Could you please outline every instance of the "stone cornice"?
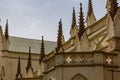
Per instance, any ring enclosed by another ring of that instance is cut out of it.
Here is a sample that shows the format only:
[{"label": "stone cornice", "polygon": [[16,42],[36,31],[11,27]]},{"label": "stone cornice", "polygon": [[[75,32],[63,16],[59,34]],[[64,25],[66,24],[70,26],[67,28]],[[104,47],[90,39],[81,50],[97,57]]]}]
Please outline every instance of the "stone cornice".
[{"label": "stone cornice", "polygon": [[77,67],[92,67],[101,66],[105,68],[118,68],[118,65],[112,65],[100,64],[87,64],[77,65],[73,64],[75,65],[57,65],[54,67],[42,73],[47,74],[52,71],[59,67],[66,68],[64,67],[68,68],[69,66],[69,68],[72,67],[76,68]]},{"label": "stone cornice", "polygon": [[[23,54],[28,54],[28,52],[22,52],[14,51],[6,50],[2,50],[2,52],[6,52],[13,53],[22,54],[25,55]],[[37,53],[30,53],[33,55],[40,55],[40,52],[39,54]]]},{"label": "stone cornice", "polygon": [[55,55],[65,54],[63,55],[68,54],[106,54],[107,52],[107,55],[116,55],[117,57],[117,54],[115,52],[114,54],[111,52],[98,51],[93,51],[89,52],[64,52],[66,53],[62,52],[58,54]]},{"label": "stone cornice", "polygon": [[[5,58],[7,58],[18,59],[18,55],[19,57],[20,55],[21,59],[27,59],[28,58],[28,54],[22,53],[11,52],[7,51],[8,55],[3,55],[5,54],[4,51],[2,57]],[[33,54],[32,55],[32,60],[38,60],[39,59],[39,55]]]},{"label": "stone cornice", "polygon": [[42,80],[43,78],[42,74],[41,76],[37,77],[29,78],[18,78],[14,80]]}]

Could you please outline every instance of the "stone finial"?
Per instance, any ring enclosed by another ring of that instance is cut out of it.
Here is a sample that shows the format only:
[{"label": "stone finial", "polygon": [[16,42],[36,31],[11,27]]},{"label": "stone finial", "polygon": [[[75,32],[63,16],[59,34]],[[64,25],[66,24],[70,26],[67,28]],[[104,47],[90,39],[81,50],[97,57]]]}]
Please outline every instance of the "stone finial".
[{"label": "stone finial", "polygon": [[62,20],[60,18],[58,29],[59,27],[58,31],[57,44],[56,52],[58,52],[62,45],[62,38],[63,34],[62,29]]},{"label": "stone finial", "polygon": [[80,16],[79,23],[79,30],[78,35],[80,39],[83,34],[85,30],[84,21],[84,20],[83,16],[84,18],[82,8],[82,3],[80,3],[80,14],[79,18]]},{"label": "stone finial", "polygon": [[1,18],[0,20],[0,26],[1,24]]},{"label": "stone finial", "polygon": [[31,68],[33,72],[32,64],[31,59],[31,47],[29,47],[29,53],[27,65],[26,70],[27,73],[30,68]]},{"label": "stone finial", "polygon": [[0,20],[0,28],[2,31],[1,19]]},{"label": "stone finial", "polygon": [[89,1],[88,4],[88,10],[87,14],[90,16],[92,14],[93,10],[92,4],[92,0],[87,0]]},{"label": "stone finial", "polygon": [[7,18],[6,23],[5,34],[5,36],[6,40],[7,40],[9,36],[8,29],[8,20]]},{"label": "stone finial", "polygon": [[112,18],[113,20],[114,18],[114,17],[118,9],[118,5],[117,0],[109,0],[110,2],[110,7],[109,12]]},{"label": "stone finial", "polygon": [[44,44],[44,40],[42,35],[42,39],[41,48],[41,52],[39,62],[39,64],[42,62],[45,56]]},{"label": "stone finial", "polygon": [[73,7],[72,19],[72,22],[71,26],[73,29],[76,24],[76,17],[75,12],[75,8]]},{"label": "stone finial", "polygon": [[21,66],[20,57],[20,55],[18,59],[18,64],[17,71],[16,78],[19,78],[19,75],[21,79],[22,77],[21,70]]},{"label": "stone finial", "polygon": [[1,80],[3,80],[3,79],[5,76],[5,70],[4,66],[2,66],[0,76],[1,74]]}]

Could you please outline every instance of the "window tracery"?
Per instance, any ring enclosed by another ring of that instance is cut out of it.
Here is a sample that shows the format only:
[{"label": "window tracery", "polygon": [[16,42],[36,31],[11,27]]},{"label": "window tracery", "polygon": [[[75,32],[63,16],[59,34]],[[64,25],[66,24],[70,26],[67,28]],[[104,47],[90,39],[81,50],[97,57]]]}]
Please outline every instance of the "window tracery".
[{"label": "window tracery", "polygon": [[94,56],[91,54],[78,54],[76,55],[65,55],[64,58],[64,63],[69,64],[85,64],[94,63]]},{"label": "window tracery", "polygon": [[114,63],[113,62],[112,56],[107,56],[106,54],[105,59],[105,63],[110,64]]}]

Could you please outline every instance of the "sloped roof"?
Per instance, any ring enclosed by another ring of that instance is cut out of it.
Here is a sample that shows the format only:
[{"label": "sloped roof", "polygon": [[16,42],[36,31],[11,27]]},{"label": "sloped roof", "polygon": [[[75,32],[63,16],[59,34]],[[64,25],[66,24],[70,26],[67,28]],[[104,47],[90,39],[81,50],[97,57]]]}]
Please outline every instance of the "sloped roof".
[{"label": "sloped roof", "polygon": [[[34,53],[40,54],[41,44],[41,40],[37,40],[33,39],[23,38],[10,36],[10,42],[9,51],[22,52],[28,53],[29,49],[28,51],[29,47],[30,45],[31,47],[31,52]],[[56,46],[56,42],[50,41],[44,41],[45,45],[45,53],[47,54],[53,50],[53,48],[54,50]]]}]

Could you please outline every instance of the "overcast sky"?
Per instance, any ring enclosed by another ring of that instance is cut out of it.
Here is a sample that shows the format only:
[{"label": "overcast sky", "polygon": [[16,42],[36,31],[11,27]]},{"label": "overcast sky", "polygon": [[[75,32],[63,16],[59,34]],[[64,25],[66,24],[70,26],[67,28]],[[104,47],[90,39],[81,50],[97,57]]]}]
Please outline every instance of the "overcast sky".
[{"label": "overcast sky", "polygon": [[[57,40],[58,22],[61,17],[62,19],[63,27],[63,31],[66,41],[69,37],[69,32],[71,23],[72,13],[72,8],[74,5],[76,12],[77,21],[78,23],[79,9],[79,5],[81,1],[83,3],[83,7],[84,15],[85,17],[87,12],[88,6],[88,0],[0,0],[0,18],[2,19],[1,22],[3,28],[3,32],[4,32],[5,24],[7,18],[9,21],[9,34],[12,36],[22,37],[29,38],[37,39],[41,39],[42,34],[46,40],[55,41]],[[106,11],[105,6],[107,0],[92,0],[93,4],[93,7],[95,15],[98,21],[101,17],[105,15]],[[120,0],[117,1],[120,3]]]}]

